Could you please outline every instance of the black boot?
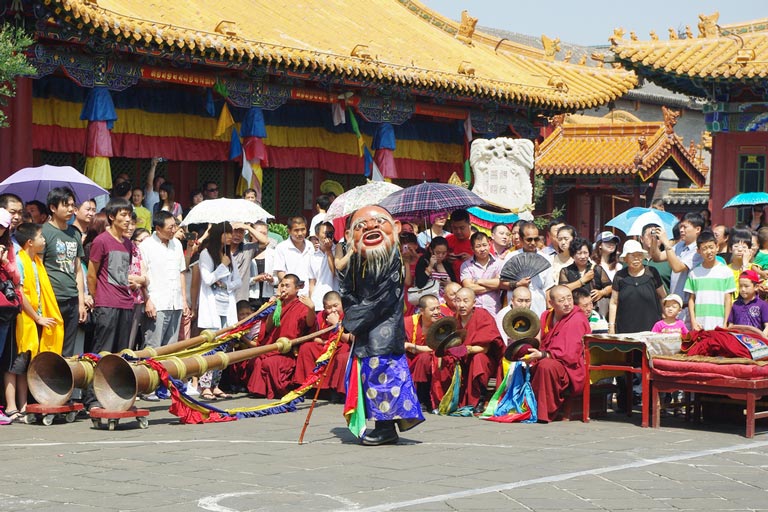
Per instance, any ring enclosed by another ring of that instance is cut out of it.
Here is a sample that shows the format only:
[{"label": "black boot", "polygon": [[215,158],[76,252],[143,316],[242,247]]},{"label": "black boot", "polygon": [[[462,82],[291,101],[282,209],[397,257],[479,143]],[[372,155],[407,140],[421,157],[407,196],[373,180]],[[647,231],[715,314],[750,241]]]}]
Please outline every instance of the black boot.
[{"label": "black boot", "polygon": [[417,397],[420,403],[423,412],[424,411],[431,412],[432,410],[430,390],[429,384],[425,383],[418,383],[416,386],[417,393]]},{"label": "black boot", "polygon": [[386,444],[396,444],[399,438],[395,428],[395,420],[383,420],[381,421],[376,421],[374,430],[362,437],[361,443],[366,446],[376,446]]}]

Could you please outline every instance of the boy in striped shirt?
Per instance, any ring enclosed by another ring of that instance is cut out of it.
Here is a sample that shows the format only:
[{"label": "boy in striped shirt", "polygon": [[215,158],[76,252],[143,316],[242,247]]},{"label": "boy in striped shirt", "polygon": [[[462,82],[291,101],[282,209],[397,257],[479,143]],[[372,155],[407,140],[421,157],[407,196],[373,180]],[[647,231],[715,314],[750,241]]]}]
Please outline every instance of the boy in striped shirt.
[{"label": "boy in striped shirt", "polygon": [[732,306],[732,294],[735,290],[735,283],[731,270],[725,265],[716,260],[718,247],[712,231],[704,231],[697,237],[697,250],[703,260],[700,265],[691,270],[686,281],[684,291],[690,294],[688,303],[692,330],[711,330],[717,327],[724,327]]}]

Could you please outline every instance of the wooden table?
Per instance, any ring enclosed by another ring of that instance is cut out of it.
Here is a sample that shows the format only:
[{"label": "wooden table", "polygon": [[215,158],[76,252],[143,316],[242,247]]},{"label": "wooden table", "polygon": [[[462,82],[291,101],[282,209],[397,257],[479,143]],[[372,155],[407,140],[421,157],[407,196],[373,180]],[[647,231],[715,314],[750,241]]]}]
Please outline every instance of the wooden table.
[{"label": "wooden table", "polygon": [[[590,402],[590,371],[620,371],[629,374],[639,374],[641,379],[642,399],[642,412],[641,427],[649,427],[650,375],[646,342],[637,339],[621,338],[619,334],[614,336],[604,335],[588,335],[584,337],[585,355],[585,364],[587,371],[587,378],[585,382],[582,400],[582,422],[589,422]],[[591,348],[605,352],[618,352],[622,354],[624,360],[618,363],[592,364],[590,352]],[[628,405],[627,409],[628,415],[632,415],[632,392],[628,391]],[[639,367],[635,362],[634,353],[638,351],[641,355]],[[628,378],[628,390],[632,388],[631,379]]]}]

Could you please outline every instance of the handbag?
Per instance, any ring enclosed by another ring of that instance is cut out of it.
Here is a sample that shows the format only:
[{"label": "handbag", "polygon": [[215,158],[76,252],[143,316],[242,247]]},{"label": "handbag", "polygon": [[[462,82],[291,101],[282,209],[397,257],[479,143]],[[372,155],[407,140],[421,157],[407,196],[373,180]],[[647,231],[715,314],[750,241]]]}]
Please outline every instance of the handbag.
[{"label": "handbag", "polygon": [[427,283],[424,287],[420,288],[414,286],[407,289],[407,299],[409,304],[416,306],[422,297],[430,294],[438,297],[440,286],[440,282],[434,279],[429,279]]}]

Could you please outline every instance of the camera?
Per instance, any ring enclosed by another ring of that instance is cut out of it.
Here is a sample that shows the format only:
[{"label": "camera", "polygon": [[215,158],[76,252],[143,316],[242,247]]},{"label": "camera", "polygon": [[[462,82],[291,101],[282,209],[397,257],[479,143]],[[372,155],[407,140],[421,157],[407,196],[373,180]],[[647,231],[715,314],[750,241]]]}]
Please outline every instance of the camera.
[{"label": "camera", "polygon": [[8,301],[12,303],[18,301],[18,296],[15,287],[11,281],[3,281],[0,285],[0,289]]}]

